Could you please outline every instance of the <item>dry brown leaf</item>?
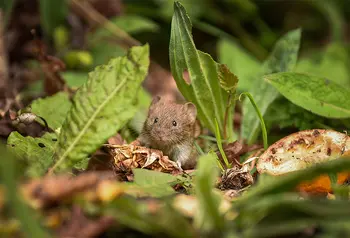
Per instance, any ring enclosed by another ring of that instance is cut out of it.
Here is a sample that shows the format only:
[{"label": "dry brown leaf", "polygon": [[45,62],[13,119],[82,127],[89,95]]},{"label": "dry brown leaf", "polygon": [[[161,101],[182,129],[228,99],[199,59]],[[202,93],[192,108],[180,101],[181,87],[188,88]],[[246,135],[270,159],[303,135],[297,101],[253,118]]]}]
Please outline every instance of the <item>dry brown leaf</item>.
[{"label": "dry brown leaf", "polygon": [[109,151],[114,158],[114,168],[117,173],[123,172],[124,173],[131,173],[133,168],[144,168],[162,172],[176,174],[180,172],[181,170],[174,161],[169,160],[168,156],[164,156],[162,152],[158,150],[148,148],[135,145],[131,144],[129,145],[106,145]]},{"label": "dry brown leaf", "polygon": [[234,164],[232,168],[226,170],[221,178],[221,180],[218,187],[223,190],[233,189],[236,190],[240,190],[254,183],[254,179],[250,173],[250,168],[248,164],[244,164],[242,165],[238,164]]}]

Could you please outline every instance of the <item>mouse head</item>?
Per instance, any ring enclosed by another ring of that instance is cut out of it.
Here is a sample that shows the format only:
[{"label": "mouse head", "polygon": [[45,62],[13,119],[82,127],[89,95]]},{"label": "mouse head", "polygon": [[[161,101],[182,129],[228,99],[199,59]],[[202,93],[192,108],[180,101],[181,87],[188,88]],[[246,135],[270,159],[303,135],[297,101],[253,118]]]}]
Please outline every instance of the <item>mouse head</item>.
[{"label": "mouse head", "polygon": [[149,138],[156,144],[161,144],[166,146],[180,143],[188,140],[193,138],[193,136],[197,112],[196,106],[193,103],[177,104],[173,102],[166,101],[157,96],[153,100],[149,109],[148,116],[144,126],[144,132],[148,133]]}]

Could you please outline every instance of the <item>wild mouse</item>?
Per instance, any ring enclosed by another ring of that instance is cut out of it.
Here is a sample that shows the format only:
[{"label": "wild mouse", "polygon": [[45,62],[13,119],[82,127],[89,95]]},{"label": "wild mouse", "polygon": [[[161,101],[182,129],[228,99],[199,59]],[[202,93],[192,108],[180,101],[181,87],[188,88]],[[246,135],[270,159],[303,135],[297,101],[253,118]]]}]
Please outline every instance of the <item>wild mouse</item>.
[{"label": "wild mouse", "polygon": [[195,131],[196,129],[196,121],[197,111],[196,106],[192,103],[179,104],[162,99],[158,96],[153,99],[149,109],[147,118],[144,124],[140,135],[136,140],[142,145],[151,148],[160,150],[172,160],[176,162],[180,168],[190,168],[194,166],[196,161],[196,152],[193,147]]}]

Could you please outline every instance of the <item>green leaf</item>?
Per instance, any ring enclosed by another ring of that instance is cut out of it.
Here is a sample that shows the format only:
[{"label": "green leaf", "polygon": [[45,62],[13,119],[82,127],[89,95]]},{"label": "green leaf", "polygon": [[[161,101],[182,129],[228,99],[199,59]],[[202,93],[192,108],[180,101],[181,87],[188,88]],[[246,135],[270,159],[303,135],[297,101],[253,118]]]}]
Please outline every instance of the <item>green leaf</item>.
[{"label": "green leaf", "polygon": [[193,230],[188,220],[176,210],[169,205],[159,201],[159,209],[150,209],[149,203],[138,200],[131,197],[120,197],[105,206],[104,213],[109,216],[115,217],[118,222],[123,225],[134,230],[157,237],[176,237],[180,238],[185,237],[194,237]]},{"label": "green leaf", "polygon": [[[136,34],[142,32],[155,32],[159,30],[159,26],[153,21],[147,18],[141,16],[135,15],[125,15],[116,17],[110,19],[110,22],[114,24],[129,34]],[[95,32],[90,33],[89,38],[89,42],[94,42],[99,41],[105,38],[112,37],[113,37],[113,34],[107,29],[103,27],[99,27]]]},{"label": "green leaf", "polygon": [[26,162],[26,169],[25,174],[30,177],[39,177],[44,175],[47,171],[47,169],[53,161],[54,147],[56,143],[57,139],[57,135],[53,133],[45,133],[42,137],[38,137],[34,138],[29,136],[25,137],[17,132],[12,132],[8,138],[7,143],[11,151],[15,154],[21,159]]},{"label": "green leaf", "polygon": [[66,1],[54,1],[40,0],[40,11],[41,23],[45,32],[47,35],[51,36],[55,29],[57,27],[62,24],[63,24],[65,18],[68,14],[68,2]]},{"label": "green leaf", "polygon": [[55,162],[51,171],[71,168],[75,164],[86,158],[103,144],[108,138],[112,136],[119,130],[132,118],[136,111],[134,103],[138,90],[147,73],[149,64],[149,46],[132,47],[126,56],[113,59],[106,65],[97,67],[93,72],[89,74],[89,79],[76,93],[73,100],[73,104],[62,127],[55,153]]},{"label": "green leaf", "polygon": [[[171,70],[178,87],[182,94],[187,100],[192,102],[196,105],[198,112],[198,117],[204,126],[208,127],[211,131],[215,131],[215,124],[214,119],[217,119],[219,126],[221,135],[224,135],[224,116],[229,94],[220,86],[220,77],[235,77],[227,69],[213,60],[211,56],[196,49],[191,32],[192,26],[189,18],[183,6],[179,3],[175,1],[174,8],[174,13],[172,21],[170,45],[169,48]],[[190,84],[184,81],[183,74],[187,70],[189,74]],[[228,123],[228,132],[232,131],[232,123]],[[230,117],[228,121],[232,118],[232,113],[228,113]]]},{"label": "green leaf", "polygon": [[340,86],[327,79],[315,76],[297,73],[278,73],[264,76],[264,79],[277,89],[282,95],[295,104],[319,115],[330,118],[346,118],[350,117],[350,90]]},{"label": "green leaf", "polygon": [[67,72],[63,72],[62,75],[67,84],[70,88],[78,88],[84,84],[87,80],[88,79],[87,72],[81,71],[65,71]]},{"label": "green leaf", "polygon": [[36,237],[41,238],[52,237],[45,231],[44,231],[40,224],[35,217],[35,212],[31,209],[23,202],[21,197],[18,191],[16,171],[17,171],[16,164],[16,160],[15,156],[8,151],[3,144],[0,144],[0,153],[2,157],[0,160],[0,177],[6,191],[7,196],[6,201],[8,201],[10,205],[10,209],[19,220],[21,224],[21,228],[23,232],[23,236],[25,234],[31,237]]},{"label": "green leaf", "polygon": [[223,215],[219,211],[219,205],[221,201],[221,197],[214,193],[213,189],[218,175],[218,169],[215,156],[211,154],[199,157],[198,164],[196,174],[195,184],[195,188],[196,196],[198,200],[198,206],[197,213],[195,217],[195,224],[200,230],[205,232],[216,231],[222,231],[225,225]]},{"label": "green leaf", "polygon": [[68,93],[64,92],[60,92],[52,96],[44,98],[40,98],[36,100],[31,104],[32,112],[37,115],[44,118],[48,124],[50,128],[54,130],[61,127],[72,104],[70,101]]},{"label": "green leaf", "polygon": [[[276,127],[280,129],[291,127],[298,128],[299,130],[303,130],[315,128],[319,128],[321,124],[327,123],[324,118],[310,112],[294,104],[284,97],[280,97],[273,102],[269,107],[265,115],[265,121],[268,128],[271,129],[271,127]],[[336,122],[336,119],[331,121]]]},{"label": "green leaf", "polygon": [[240,46],[236,43],[231,40],[224,39],[219,41],[218,48],[219,58],[221,63],[226,64],[231,71],[238,76],[239,80],[237,88],[240,91],[247,91],[251,90],[254,86],[254,81],[258,77],[255,77],[259,74],[260,68],[260,63]]},{"label": "green leaf", "polygon": [[133,169],[134,178],[134,182],[139,185],[144,186],[154,186],[158,185],[169,184],[176,181],[176,177],[170,174],[144,169]]},{"label": "green leaf", "polygon": [[241,210],[239,215],[235,220],[245,220],[245,224],[242,228],[244,231],[244,237],[265,237],[278,236],[290,234],[296,234],[297,232],[301,232],[308,226],[317,226],[323,230],[322,228],[333,222],[345,222],[349,223],[349,210],[343,208],[349,205],[349,201],[318,199],[302,199],[294,194],[289,194],[287,193],[262,197],[246,206]]},{"label": "green leaf", "polygon": [[221,64],[223,65],[219,65],[219,78],[220,86],[226,91],[235,91],[237,87],[238,79],[238,77],[232,73],[230,71],[227,67],[228,66]]},{"label": "green leaf", "polygon": [[144,191],[150,194],[155,197],[160,197],[170,195],[175,193],[174,189],[169,185],[177,180],[175,176],[165,173],[144,169],[133,169],[134,178],[134,182],[135,184],[140,186]]},{"label": "green leaf", "polygon": [[[188,8],[189,13],[188,13],[191,18],[196,18],[202,15],[207,9],[208,11],[208,1],[198,0],[181,0],[181,4],[186,7],[187,10]],[[166,0],[168,1],[160,0],[155,0],[159,5],[160,7],[159,14],[165,18],[166,19],[172,18],[171,17],[173,13],[173,9],[174,3],[178,2],[174,0]]]},{"label": "green leaf", "polygon": [[93,42],[90,46],[90,50],[93,58],[94,66],[105,64],[111,59],[117,57],[125,55],[126,51],[125,49],[118,45],[112,42],[112,43],[105,40],[98,40],[100,41]]},{"label": "green leaf", "polygon": [[[264,63],[259,77],[255,81],[255,85],[252,89],[251,93],[263,117],[264,116],[269,106],[280,94],[275,88],[263,80],[262,76],[268,74],[293,70],[296,64],[300,41],[301,31],[302,30],[298,29],[288,33],[278,41],[269,57]],[[243,121],[241,127],[241,136],[248,141],[249,144],[254,143],[260,130],[259,125],[260,121],[255,112],[254,108],[248,100],[245,100],[243,104]]]},{"label": "green leaf", "polygon": [[123,15],[115,18],[112,18],[110,21],[117,25],[117,26],[125,31],[130,34],[136,34],[142,32],[155,32],[159,30],[159,26],[153,21],[147,18],[137,15]]},{"label": "green leaf", "polygon": [[348,66],[350,65],[350,55],[346,47],[342,44],[336,43],[332,43],[327,46],[327,48],[321,51],[315,51],[311,52],[308,56],[301,59],[298,63],[295,71],[302,73],[312,74],[313,75],[326,78],[344,87],[350,88],[350,70]]}]

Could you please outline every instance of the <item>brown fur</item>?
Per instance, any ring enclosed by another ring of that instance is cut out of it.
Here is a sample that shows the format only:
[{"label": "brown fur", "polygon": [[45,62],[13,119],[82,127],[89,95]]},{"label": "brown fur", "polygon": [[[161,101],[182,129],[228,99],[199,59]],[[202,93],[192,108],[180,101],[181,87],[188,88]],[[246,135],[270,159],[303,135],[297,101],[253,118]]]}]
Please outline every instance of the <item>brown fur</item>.
[{"label": "brown fur", "polygon": [[171,160],[178,162],[179,165],[186,167],[193,165],[193,154],[192,156],[196,119],[197,111],[195,105],[191,103],[181,104],[175,104],[177,103],[162,100],[159,96],[153,99],[153,100],[148,112],[148,116],[144,124],[141,134],[137,140],[143,145],[152,148],[162,150],[165,155],[168,155]]}]

